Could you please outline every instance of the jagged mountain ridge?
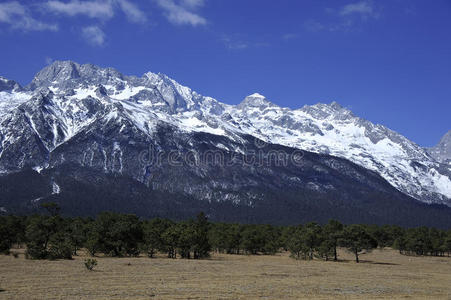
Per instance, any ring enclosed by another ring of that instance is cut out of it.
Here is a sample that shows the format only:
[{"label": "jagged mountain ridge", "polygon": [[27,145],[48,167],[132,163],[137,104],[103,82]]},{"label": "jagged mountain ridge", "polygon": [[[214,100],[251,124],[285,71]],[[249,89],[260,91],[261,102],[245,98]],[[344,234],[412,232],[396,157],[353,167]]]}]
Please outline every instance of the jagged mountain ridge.
[{"label": "jagged mountain ridge", "polygon": [[[113,69],[65,61],[54,63],[40,71],[29,85],[23,88],[9,84],[0,94],[0,142],[0,172],[6,173],[32,167],[38,170],[57,167],[65,161],[65,153],[71,151],[69,145],[81,137],[96,131],[101,132],[111,124],[121,124],[118,132],[122,135],[140,139],[144,144],[152,141],[162,126],[169,126],[185,137],[197,133],[207,133],[228,138],[228,143],[214,145],[226,151],[241,153],[246,151],[244,135],[252,136],[269,144],[277,144],[318,153],[342,157],[378,173],[397,189],[421,201],[451,205],[451,190],[450,169],[429,155],[427,151],[395,132],[355,116],[348,110],[336,103],[311,105],[294,110],[279,107],[257,93],[247,97],[237,106],[224,104],[210,97],[205,97],[179,84],[163,74],[146,73],[141,77],[125,76]],[[108,149],[96,150],[108,153],[103,156],[104,171],[131,174],[136,180],[146,181],[146,166],[140,165],[125,171],[121,159],[125,147],[131,147],[127,139],[116,137],[120,142],[111,139]],[[74,159],[85,166],[90,153],[86,151],[82,155],[78,154]],[[103,138],[98,133],[91,143],[100,144],[95,140]]]}]

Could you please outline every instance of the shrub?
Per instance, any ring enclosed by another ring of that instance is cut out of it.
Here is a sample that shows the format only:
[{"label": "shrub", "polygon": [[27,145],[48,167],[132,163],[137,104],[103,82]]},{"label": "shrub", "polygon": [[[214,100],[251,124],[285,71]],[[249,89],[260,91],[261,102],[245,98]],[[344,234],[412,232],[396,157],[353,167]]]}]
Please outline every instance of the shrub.
[{"label": "shrub", "polygon": [[84,264],[87,269],[87,270],[91,271],[93,270],[96,265],[97,267],[97,261],[98,260],[89,258],[84,261]]}]

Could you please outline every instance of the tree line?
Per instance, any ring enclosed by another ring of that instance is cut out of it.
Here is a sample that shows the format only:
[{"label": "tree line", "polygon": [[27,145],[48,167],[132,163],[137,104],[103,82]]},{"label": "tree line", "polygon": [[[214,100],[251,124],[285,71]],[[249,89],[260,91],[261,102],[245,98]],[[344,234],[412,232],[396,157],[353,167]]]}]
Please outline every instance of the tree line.
[{"label": "tree line", "polygon": [[375,248],[393,247],[405,255],[420,255],[449,256],[451,252],[451,230],[441,230],[427,227],[409,228],[387,225],[382,226],[353,224],[345,225],[335,220],[331,220],[326,224],[311,223],[295,226],[281,226],[246,224],[210,223],[205,214],[201,213],[194,219],[177,222],[166,219],[141,220],[137,216],[110,212],[101,213],[95,218],[63,218],[59,213],[59,208],[53,204],[44,204],[47,214],[27,216],[0,216],[0,252],[8,254],[13,246],[26,248],[26,257],[30,259],[70,259],[83,247],[93,256],[100,254],[116,257],[146,255],[151,258],[158,253],[164,253],[169,258],[199,259],[208,257],[213,252],[232,254],[269,255],[288,250],[293,258],[307,260],[315,259],[338,261],[337,247],[343,247],[353,254],[357,263],[362,251],[370,251]]}]

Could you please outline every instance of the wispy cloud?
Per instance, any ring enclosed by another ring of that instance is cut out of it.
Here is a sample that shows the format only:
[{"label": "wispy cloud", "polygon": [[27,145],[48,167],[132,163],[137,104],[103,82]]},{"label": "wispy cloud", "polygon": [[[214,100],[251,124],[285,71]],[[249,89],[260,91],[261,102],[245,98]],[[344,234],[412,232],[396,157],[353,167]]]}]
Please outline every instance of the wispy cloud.
[{"label": "wispy cloud", "polygon": [[318,21],[310,19],[304,22],[304,28],[308,31],[312,32],[316,32],[320,31],[325,30],[327,26],[324,24]]},{"label": "wispy cloud", "polygon": [[[147,14],[131,1],[127,0],[72,0],[68,1],[56,0],[50,0],[45,3],[44,7],[51,12],[57,14],[71,16],[83,15],[83,16],[105,20],[112,18],[117,10],[121,10],[130,22],[139,23],[145,23],[147,20]],[[167,19],[172,23],[178,25],[190,25],[194,26],[203,25],[207,23],[206,19],[197,13],[196,11],[205,4],[204,0],[155,0],[157,4],[164,12]]]},{"label": "wispy cloud", "polygon": [[118,3],[120,7],[130,22],[139,23],[144,23],[147,21],[147,17],[145,13],[141,10],[134,4],[126,0],[117,0]]},{"label": "wispy cloud", "polygon": [[282,34],[282,39],[287,41],[289,40],[293,40],[298,38],[299,36],[298,34],[292,33],[287,33],[283,35]]},{"label": "wispy cloud", "polygon": [[89,27],[84,27],[82,30],[82,35],[84,39],[89,43],[94,46],[103,46],[105,42],[105,33],[97,26],[87,26]]},{"label": "wispy cloud", "polygon": [[72,16],[82,15],[88,17],[106,20],[114,17],[116,10],[121,10],[130,22],[139,23],[144,23],[148,20],[146,14],[133,3],[127,0],[89,0],[85,1],[73,0],[67,2],[56,0],[46,1],[44,5],[45,8],[54,13],[63,15]]},{"label": "wispy cloud", "polygon": [[[104,45],[106,40],[106,36],[102,29],[105,25],[107,21],[120,14],[126,17],[129,22],[141,24],[148,23],[148,13],[137,5],[144,3],[133,0],[46,0],[34,2],[30,1],[25,4],[21,1],[11,0],[8,2],[0,2],[0,25],[3,23],[13,29],[20,29],[24,31],[41,31],[45,30],[58,31],[58,25],[47,23],[47,21],[42,21],[45,16],[45,20],[52,19],[50,18],[61,20],[68,17],[74,18],[83,17],[95,20],[94,24],[78,29],[84,39],[86,39],[91,45],[100,46]],[[207,20],[197,12],[204,6],[206,0],[147,0],[156,2],[158,9],[162,10],[166,18],[172,23],[178,25],[184,25],[199,26],[207,24]],[[245,48],[244,44],[230,46],[234,48]],[[32,12],[40,14],[41,20],[35,18]]]},{"label": "wispy cloud", "polygon": [[254,49],[257,48],[263,48],[272,46],[267,42],[265,41],[260,41],[250,40],[250,39],[245,37],[244,38],[242,34],[233,34],[231,35],[223,35],[219,40],[225,47],[226,48],[230,50],[237,51],[244,50],[252,48]]},{"label": "wispy cloud", "polygon": [[227,36],[225,36],[221,38],[222,43],[226,46],[225,47],[231,50],[243,50],[248,48],[249,47],[249,43],[242,41],[237,41]]},{"label": "wispy cloud", "polygon": [[187,7],[196,8],[204,5],[205,3],[205,1],[203,0],[181,0],[182,4]]},{"label": "wispy cloud", "polygon": [[326,8],[325,11],[333,20],[328,22],[311,19],[306,21],[304,24],[305,29],[312,32],[325,31],[335,32],[338,31],[359,31],[361,24],[371,18],[375,19],[379,18],[380,14],[378,10],[375,6],[372,0],[360,0],[362,1],[350,3],[338,8]]},{"label": "wispy cloud", "polygon": [[174,0],[157,0],[157,4],[165,11],[165,15],[170,22],[177,25],[191,25],[193,26],[204,25],[208,22],[206,19],[195,12],[198,8],[204,5],[204,1],[200,0],[182,0],[178,2]]},{"label": "wispy cloud", "polygon": [[29,9],[25,6],[16,1],[0,3],[0,23],[4,23],[9,24],[11,28],[16,29],[27,31],[45,31],[43,30],[57,31],[59,27],[55,24],[50,24],[42,22],[34,18],[31,13]]},{"label": "wispy cloud", "polygon": [[[108,20],[114,17],[117,11],[122,11],[129,22],[136,23],[147,23],[147,18],[146,13],[129,0],[86,0],[82,1],[78,0],[63,1],[57,0],[51,0],[46,2],[43,6],[46,10],[57,15],[73,17],[82,16],[98,20],[101,22]],[[106,39],[106,35],[98,25],[83,27],[81,32],[84,39],[94,46],[100,46],[104,45]]]},{"label": "wispy cloud", "polygon": [[377,17],[378,15],[375,10],[374,7],[373,2],[368,0],[364,0],[362,1],[348,4],[344,6],[340,9],[339,14],[342,16],[358,15],[364,18],[373,17]]},{"label": "wispy cloud", "polygon": [[67,2],[54,0],[46,2],[45,6],[47,9],[54,13],[66,15],[70,16],[83,15],[92,18],[97,18],[108,19],[114,17],[114,11],[113,6],[111,1],[102,1],[98,0],[90,1],[82,1],[74,0]]}]

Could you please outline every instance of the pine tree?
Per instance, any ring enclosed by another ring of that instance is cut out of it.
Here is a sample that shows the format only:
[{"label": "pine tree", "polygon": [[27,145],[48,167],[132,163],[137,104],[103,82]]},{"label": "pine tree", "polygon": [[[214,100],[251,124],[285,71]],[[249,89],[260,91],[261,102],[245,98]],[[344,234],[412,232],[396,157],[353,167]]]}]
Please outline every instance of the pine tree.
[{"label": "pine tree", "polygon": [[331,247],[333,251],[334,262],[338,260],[337,249],[339,242],[339,241],[343,234],[343,224],[342,224],[338,221],[334,220],[330,220],[324,227],[324,231],[325,239],[323,247]]},{"label": "pine tree", "polygon": [[209,227],[208,219],[202,211],[197,217],[196,221],[193,223],[194,229],[194,246],[193,244],[194,259],[204,258],[209,256],[209,252],[211,251],[211,245],[209,241],[208,236]]},{"label": "pine tree", "polygon": [[344,229],[342,242],[349,252],[353,253],[355,256],[355,260],[358,264],[359,260],[359,253],[364,250],[369,251],[377,246],[377,242],[370,236],[362,225],[349,225]]},{"label": "pine tree", "polygon": [[167,220],[158,218],[150,221],[144,222],[143,227],[143,249],[145,250],[149,258],[153,258],[157,251],[166,251],[163,238],[163,234],[167,228],[171,226],[171,222]]}]

